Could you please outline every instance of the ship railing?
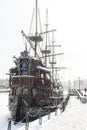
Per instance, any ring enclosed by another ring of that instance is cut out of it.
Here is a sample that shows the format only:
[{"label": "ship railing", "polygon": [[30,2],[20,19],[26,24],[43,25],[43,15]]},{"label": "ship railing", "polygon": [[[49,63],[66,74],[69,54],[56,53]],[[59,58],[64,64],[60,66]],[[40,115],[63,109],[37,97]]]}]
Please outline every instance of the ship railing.
[{"label": "ship railing", "polygon": [[21,75],[19,76],[12,76],[11,79],[11,86],[14,87],[20,87],[18,86],[23,87],[23,86],[27,87],[31,86],[32,88],[34,80],[34,76],[31,76]]},{"label": "ship railing", "polygon": [[35,88],[40,87],[42,90],[42,88],[46,89],[50,89],[51,87],[51,80],[46,78],[37,77],[31,76],[26,76],[22,75],[24,76],[20,75],[22,76],[12,76],[11,79],[11,84],[10,82],[12,88],[13,87],[29,87],[30,88],[37,87]]}]

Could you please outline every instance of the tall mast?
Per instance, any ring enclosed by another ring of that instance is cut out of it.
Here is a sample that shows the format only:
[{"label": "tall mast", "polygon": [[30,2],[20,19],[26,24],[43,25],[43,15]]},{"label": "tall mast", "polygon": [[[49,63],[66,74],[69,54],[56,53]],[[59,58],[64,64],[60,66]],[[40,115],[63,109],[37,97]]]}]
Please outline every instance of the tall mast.
[{"label": "tall mast", "polygon": [[[54,60],[54,47],[52,47],[52,55],[53,53],[52,60],[52,76],[54,73],[54,64],[56,64],[56,62]],[[52,46],[54,46],[54,41],[55,43],[54,38],[54,33],[51,34],[53,34],[52,41]]]},{"label": "tall mast", "polygon": [[[48,8],[46,11],[46,26],[45,24],[46,28],[46,33],[48,30]],[[47,68],[47,53],[45,53],[45,65]],[[47,32],[46,35],[46,43],[45,50],[47,50]]]},{"label": "tall mast", "polygon": [[35,43],[35,56],[36,58],[36,54],[37,44],[37,17],[38,5],[37,7],[38,3],[37,5],[37,0],[36,1],[36,30],[35,34],[36,38]]}]

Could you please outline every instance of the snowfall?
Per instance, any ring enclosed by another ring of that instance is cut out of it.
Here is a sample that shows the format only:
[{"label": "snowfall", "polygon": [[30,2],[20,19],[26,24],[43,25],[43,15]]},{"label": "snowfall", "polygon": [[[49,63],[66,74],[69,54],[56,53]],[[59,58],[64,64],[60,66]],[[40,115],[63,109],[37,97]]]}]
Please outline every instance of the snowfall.
[{"label": "snowfall", "polygon": [[[72,96],[71,96],[69,101],[64,112],[61,112],[58,108],[57,113],[56,117],[55,115],[55,112],[51,113],[50,118],[51,119],[48,119],[48,115],[43,117],[42,120],[42,125],[39,124],[39,119],[38,119],[34,121],[29,123],[29,130],[87,130],[87,102],[86,104],[82,104],[79,99],[76,98],[78,97]],[[8,93],[0,93],[0,130],[8,130],[8,118],[10,117],[10,113],[8,109]],[[22,123],[14,124],[13,120],[11,123],[11,130],[25,130],[25,123]]]}]

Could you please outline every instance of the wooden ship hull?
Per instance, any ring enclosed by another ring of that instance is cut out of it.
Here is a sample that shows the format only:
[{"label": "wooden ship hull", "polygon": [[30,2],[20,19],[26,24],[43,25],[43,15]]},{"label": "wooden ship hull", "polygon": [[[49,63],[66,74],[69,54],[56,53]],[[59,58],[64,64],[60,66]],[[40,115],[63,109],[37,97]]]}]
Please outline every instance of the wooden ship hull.
[{"label": "wooden ship hull", "polygon": [[[33,60],[33,65],[31,64],[30,70],[30,74],[25,75],[25,71],[27,74],[28,72],[27,68],[23,68],[23,64],[25,64],[25,59],[24,57],[24,62],[22,58],[22,66],[20,63],[21,68],[20,69],[22,75],[16,75],[17,72],[18,74],[18,68],[10,69],[11,74],[10,77],[10,86],[11,90],[9,94],[9,109],[11,112],[11,113],[13,120],[17,120],[15,121],[21,120],[25,117],[27,112],[29,113],[30,120],[31,119],[33,119],[39,116],[39,114],[41,114],[43,115],[47,113],[49,109],[51,111],[52,111],[57,108],[57,106],[63,99],[62,95],[61,95],[60,91],[55,88],[55,83],[54,85],[51,81],[51,78],[49,70],[48,70],[39,63],[40,61]],[[29,64],[28,64],[25,66],[29,68]],[[34,62],[38,64],[36,66],[34,63]],[[16,72],[14,73],[12,74],[12,72]],[[34,67],[32,66],[35,65]],[[32,63],[32,60],[31,61]]]}]

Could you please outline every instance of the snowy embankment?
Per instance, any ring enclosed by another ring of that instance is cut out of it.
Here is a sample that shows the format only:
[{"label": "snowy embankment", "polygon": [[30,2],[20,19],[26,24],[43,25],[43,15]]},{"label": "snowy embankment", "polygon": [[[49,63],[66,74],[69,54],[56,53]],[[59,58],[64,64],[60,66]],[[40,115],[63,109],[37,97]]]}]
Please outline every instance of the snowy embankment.
[{"label": "snowy embankment", "polygon": [[[39,120],[34,121],[29,124],[29,129],[32,130],[54,130],[52,129],[59,130],[87,130],[87,104],[82,104],[79,100],[78,101],[76,97],[71,97],[65,110],[62,114],[59,109],[56,117],[55,114],[55,112],[51,114],[50,120],[48,120],[48,116],[43,117],[42,120],[42,125],[39,125]],[[8,118],[10,117],[10,113],[7,106],[8,104],[8,93],[0,93],[0,130],[7,130],[8,122]],[[23,123],[14,125],[13,121],[12,124],[12,130],[25,130],[25,124]]]}]

